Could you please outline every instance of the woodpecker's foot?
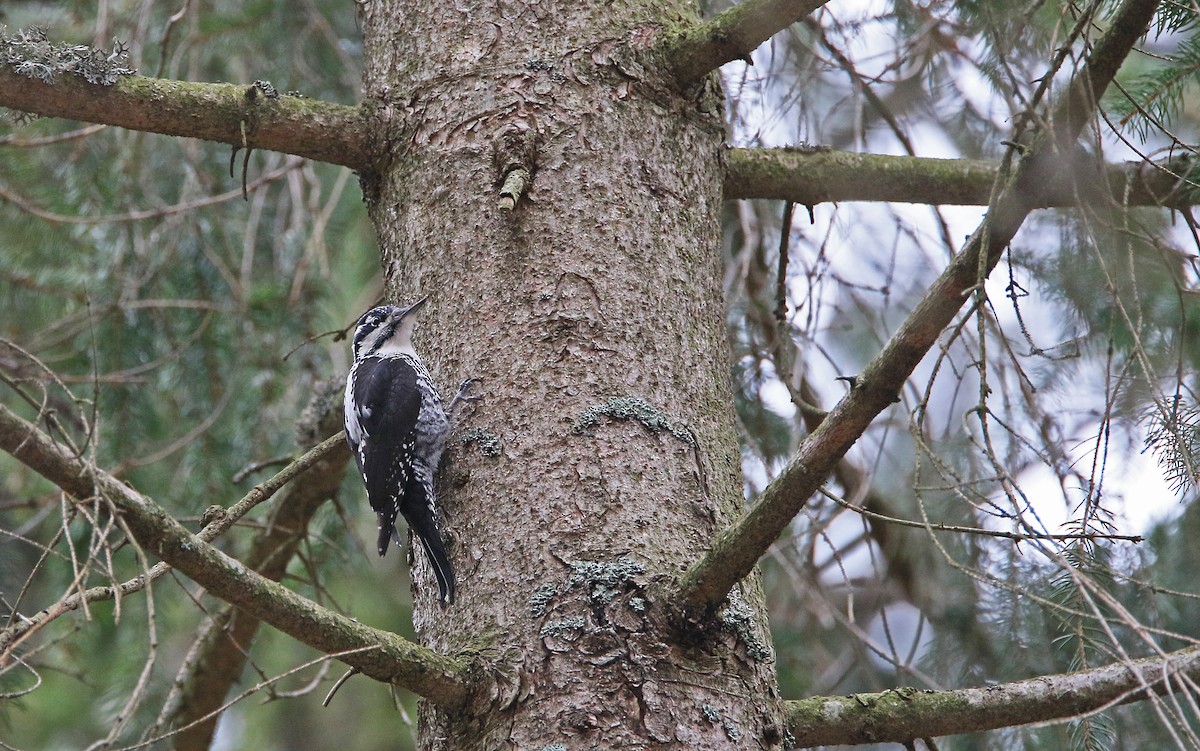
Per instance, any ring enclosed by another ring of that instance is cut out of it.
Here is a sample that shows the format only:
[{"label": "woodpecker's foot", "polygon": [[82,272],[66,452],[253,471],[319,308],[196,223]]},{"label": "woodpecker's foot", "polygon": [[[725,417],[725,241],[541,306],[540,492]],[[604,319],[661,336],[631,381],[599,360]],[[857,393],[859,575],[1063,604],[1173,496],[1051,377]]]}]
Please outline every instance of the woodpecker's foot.
[{"label": "woodpecker's foot", "polygon": [[456,394],[452,399],[447,410],[448,413],[452,412],[460,402],[474,402],[482,399],[483,395],[471,395],[468,393],[473,383],[477,382],[480,379],[474,378],[468,378],[461,383]]}]

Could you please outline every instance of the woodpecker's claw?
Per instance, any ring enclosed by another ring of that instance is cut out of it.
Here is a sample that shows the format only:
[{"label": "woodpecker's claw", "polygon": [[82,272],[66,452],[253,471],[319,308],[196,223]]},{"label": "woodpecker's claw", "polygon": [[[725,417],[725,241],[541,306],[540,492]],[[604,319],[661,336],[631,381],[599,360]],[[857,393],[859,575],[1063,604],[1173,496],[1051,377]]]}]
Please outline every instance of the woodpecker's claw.
[{"label": "woodpecker's claw", "polygon": [[446,411],[450,414],[460,402],[474,402],[482,399],[483,395],[469,395],[469,391],[473,383],[477,382],[481,379],[475,378],[467,378],[461,383],[457,392],[451,401]]}]

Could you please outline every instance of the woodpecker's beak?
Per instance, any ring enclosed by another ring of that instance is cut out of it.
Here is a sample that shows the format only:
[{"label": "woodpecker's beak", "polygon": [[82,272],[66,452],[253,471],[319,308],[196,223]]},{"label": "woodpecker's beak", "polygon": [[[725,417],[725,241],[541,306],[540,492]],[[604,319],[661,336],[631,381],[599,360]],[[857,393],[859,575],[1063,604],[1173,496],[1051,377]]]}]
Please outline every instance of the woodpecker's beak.
[{"label": "woodpecker's beak", "polygon": [[402,309],[400,312],[399,318],[403,319],[413,314],[418,312],[423,308],[429,297],[425,297],[407,307]]}]

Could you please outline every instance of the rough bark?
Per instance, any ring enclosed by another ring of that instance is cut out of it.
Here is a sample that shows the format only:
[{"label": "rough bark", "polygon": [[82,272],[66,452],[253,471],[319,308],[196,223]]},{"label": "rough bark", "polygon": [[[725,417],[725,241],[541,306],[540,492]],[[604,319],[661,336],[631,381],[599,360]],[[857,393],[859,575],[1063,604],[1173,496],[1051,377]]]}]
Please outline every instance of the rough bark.
[{"label": "rough bark", "polygon": [[[753,576],[740,590],[737,606],[680,639],[665,620],[665,604],[655,584],[677,575],[718,528],[739,511],[742,497],[720,286],[718,214],[722,141],[719,101],[702,87],[681,94],[652,55],[659,24],[688,18],[684,3],[593,4],[542,2],[511,18],[399,0],[368,4],[363,17],[366,98],[378,102],[375,132],[390,144],[391,163],[366,196],[384,254],[388,296],[395,301],[431,296],[416,344],[445,391],[466,375],[480,378],[484,401],[470,408],[457,427],[496,436],[497,456],[457,444],[441,493],[452,558],[460,581],[459,601],[443,611],[434,604],[431,573],[418,555],[415,624],[424,644],[443,653],[479,646],[493,657],[497,683],[489,704],[470,708],[492,713],[485,727],[424,707],[421,746],[446,749],[571,747],[708,748],[774,747],[782,730],[759,586]],[[531,174],[528,189],[510,212],[496,210],[504,177],[520,168]]]}]

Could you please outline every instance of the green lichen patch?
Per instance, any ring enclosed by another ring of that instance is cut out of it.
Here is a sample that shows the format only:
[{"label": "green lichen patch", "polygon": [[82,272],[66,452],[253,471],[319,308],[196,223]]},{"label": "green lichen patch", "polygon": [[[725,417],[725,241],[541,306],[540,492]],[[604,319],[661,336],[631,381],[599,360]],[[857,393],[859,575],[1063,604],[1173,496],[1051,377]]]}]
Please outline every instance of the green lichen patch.
[{"label": "green lichen patch", "polygon": [[464,432],[460,438],[461,444],[466,445],[472,443],[476,443],[481,454],[488,457],[496,457],[500,456],[502,448],[499,437],[495,433],[479,428],[474,428]]},{"label": "green lichen patch", "polygon": [[32,28],[17,31],[14,35],[0,34],[0,63],[20,75],[53,84],[61,74],[78,76],[93,84],[111,86],[122,76],[134,75],[136,71],[126,66],[128,52],[123,43],[116,40],[111,50],[96,49],[85,45],[57,44],[50,42],[44,29]]},{"label": "green lichen patch", "polygon": [[558,594],[558,588],[554,583],[546,582],[539,586],[531,596],[528,601],[530,615],[534,618],[540,618],[546,614],[550,602]]},{"label": "green lichen patch", "polygon": [[622,557],[613,562],[596,561],[578,561],[571,564],[572,574],[568,581],[568,587],[582,586],[587,588],[592,602],[598,605],[606,605],[612,602],[628,585],[632,584],[635,576],[644,573],[645,567],[628,557]]},{"label": "green lichen patch", "polygon": [[724,731],[729,739],[733,741],[739,741],[742,736],[741,729],[736,726],[731,720],[722,716],[718,709],[708,704],[702,704],[700,708],[702,715],[706,721],[713,725],[720,726]]},{"label": "green lichen patch", "polygon": [[758,661],[769,661],[772,657],[770,648],[760,635],[754,612],[741,596],[739,590],[735,588],[730,592],[727,603],[720,611],[718,616],[723,625],[735,633],[746,646],[748,657]]},{"label": "green lichen patch", "polygon": [[550,621],[543,625],[540,631],[541,637],[561,637],[577,633],[585,628],[586,624],[585,618],[581,616],[570,616],[562,619]]},{"label": "green lichen patch", "polygon": [[[579,561],[570,564],[571,573],[564,585],[558,585],[548,582],[541,584],[528,599],[529,615],[534,618],[541,618],[549,612],[551,604],[555,598],[572,590],[583,589],[586,593],[596,618],[602,623],[607,623],[606,607],[630,594],[636,586],[634,577],[645,572],[644,567],[631,558],[623,557],[612,561]],[[547,623],[541,635],[560,636],[565,626],[575,623],[573,617]],[[645,599],[635,594],[629,601],[630,608],[640,614],[648,608]],[[584,624],[579,618],[579,628]]]},{"label": "green lichen patch", "polygon": [[689,446],[696,446],[695,438],[687,427],[671,421],[665,413],[637,397],[611,397],[604,404],[591,407],[584,411],[576,421],[573,427],[574,433],[583,434],[590,431],[600,424],[600,417],[605,416],[617,420],[635,420],[652,432],[667,431]]}]

